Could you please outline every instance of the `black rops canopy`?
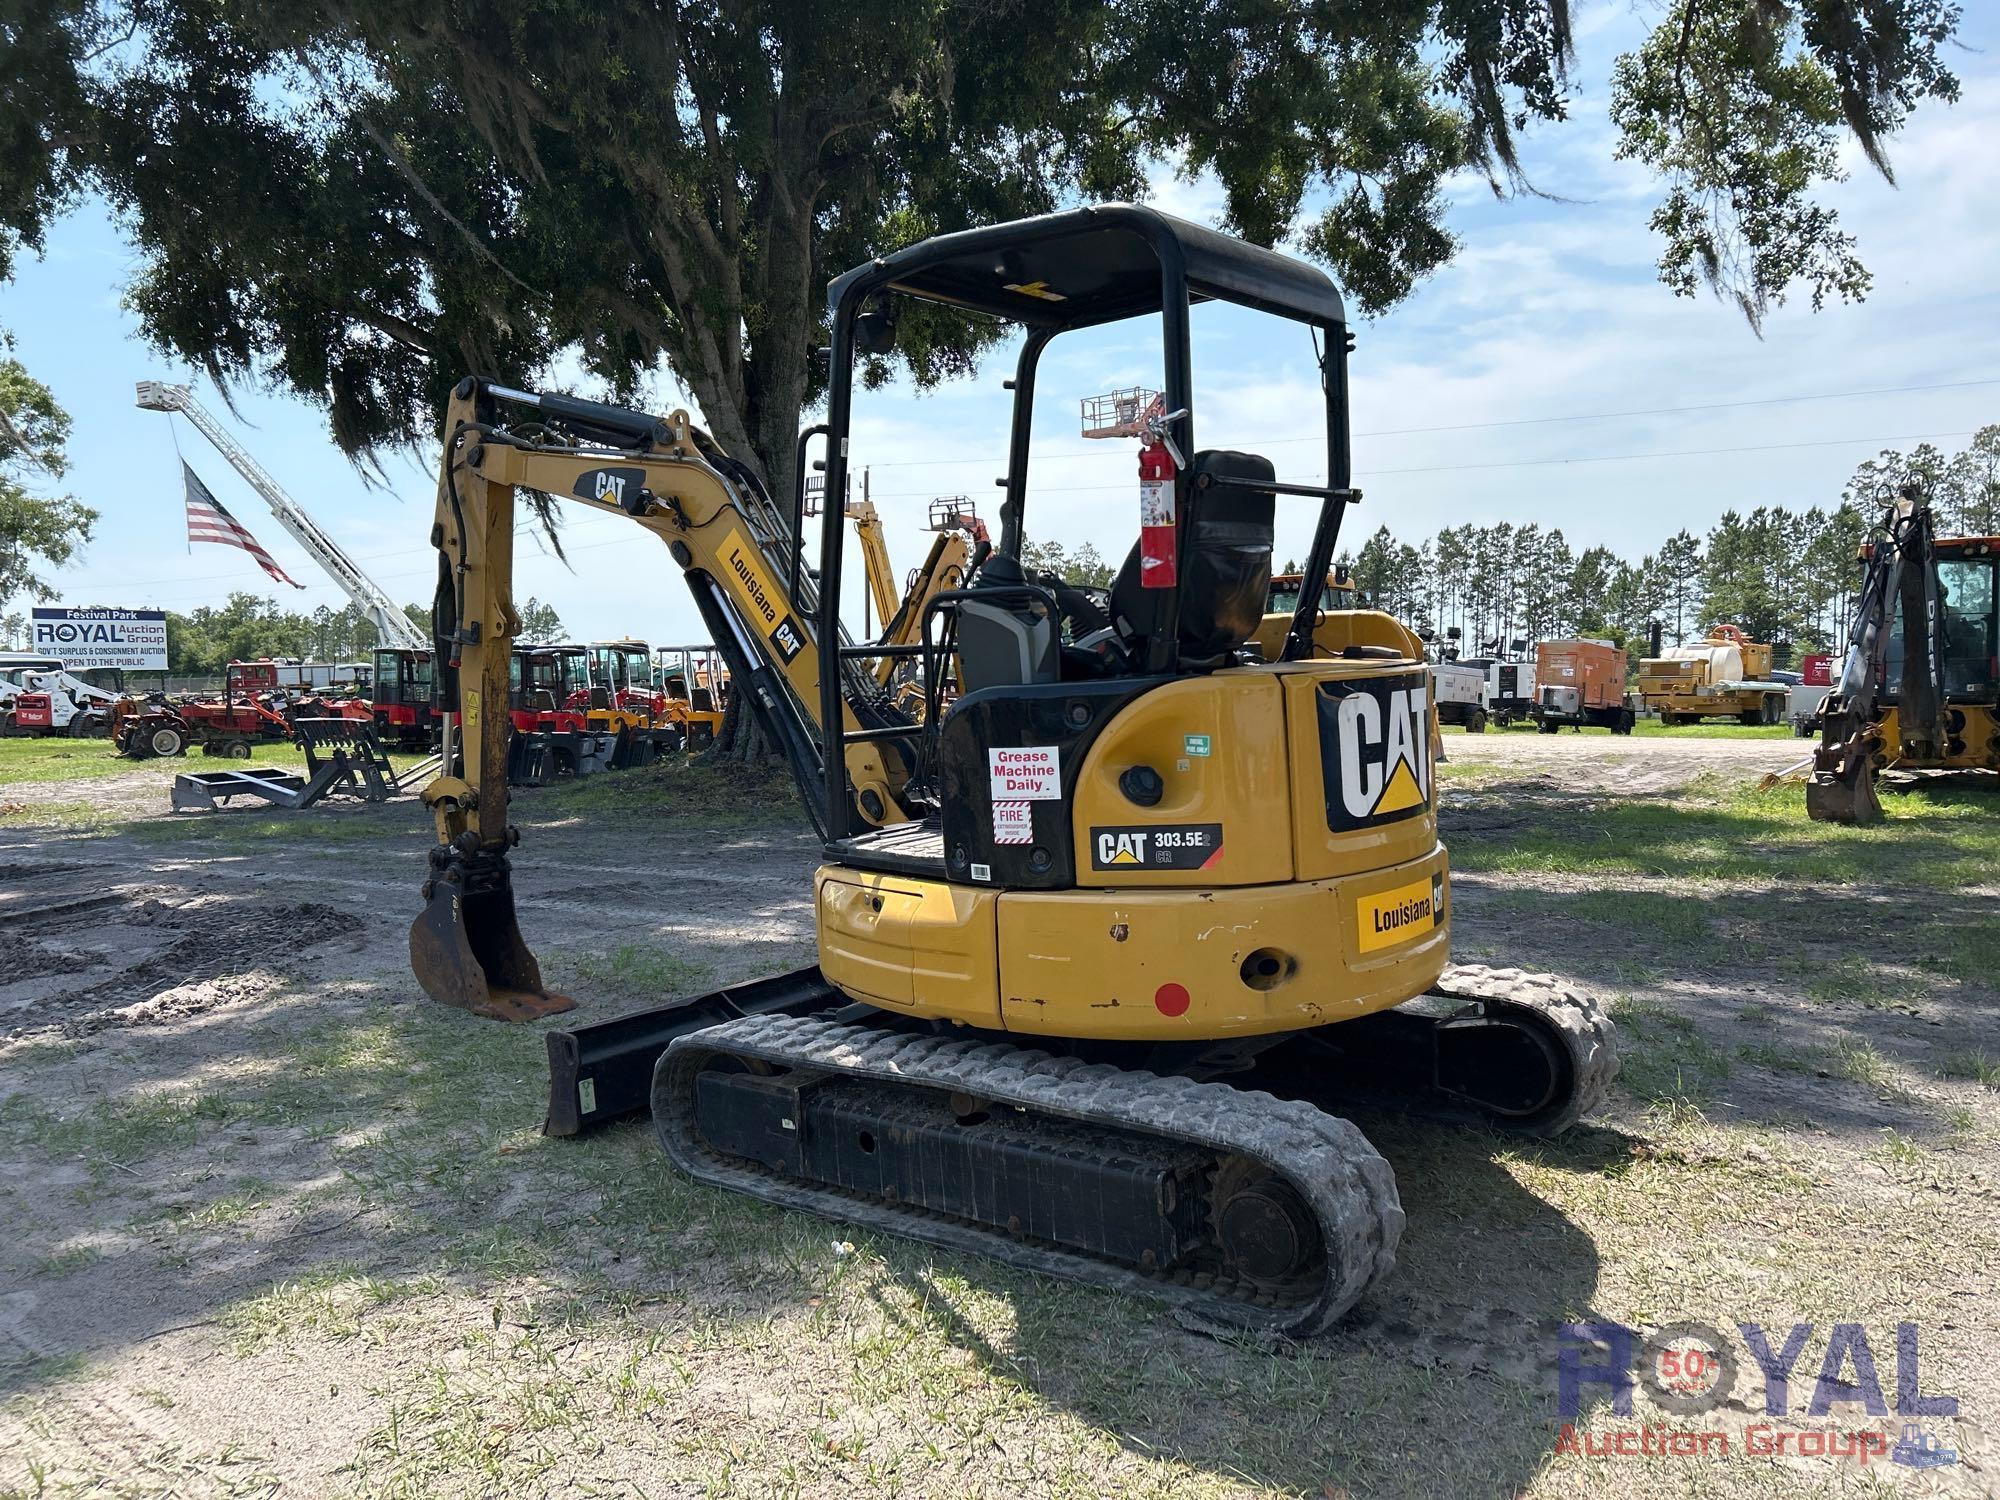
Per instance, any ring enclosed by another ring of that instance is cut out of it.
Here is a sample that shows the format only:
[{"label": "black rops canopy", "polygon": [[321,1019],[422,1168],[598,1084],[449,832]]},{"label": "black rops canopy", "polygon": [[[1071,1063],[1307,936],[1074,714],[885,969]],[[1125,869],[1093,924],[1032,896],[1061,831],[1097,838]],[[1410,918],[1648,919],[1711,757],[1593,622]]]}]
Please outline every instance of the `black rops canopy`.
[{"label": "black rops canopy", "polygon": [[1163,272],[1183,269],[1192,300],[1219,299],[1320,326],[1345,323],[1340,292],[1325,273],[1296,259],[1137,204],[1107,204],[940,236],[849,270],[829,284],[829,309],[837,309],[847,297],[887,289],[1054,331],[1161,311]]}]

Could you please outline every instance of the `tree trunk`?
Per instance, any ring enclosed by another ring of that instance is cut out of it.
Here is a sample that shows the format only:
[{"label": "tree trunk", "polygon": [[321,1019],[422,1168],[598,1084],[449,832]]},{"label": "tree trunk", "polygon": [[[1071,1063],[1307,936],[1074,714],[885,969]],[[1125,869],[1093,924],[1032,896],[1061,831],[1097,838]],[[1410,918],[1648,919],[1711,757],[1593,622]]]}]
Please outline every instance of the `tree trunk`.
[{"label": "tree trunk", "polygon": [[731,762],[740,764],[761,766],[777,758],[777,751],[765,729],[762,718],[749,704],[744,694],[735,694],[726,708],[713,745],[702,757],[705,762],[720,763]]}]

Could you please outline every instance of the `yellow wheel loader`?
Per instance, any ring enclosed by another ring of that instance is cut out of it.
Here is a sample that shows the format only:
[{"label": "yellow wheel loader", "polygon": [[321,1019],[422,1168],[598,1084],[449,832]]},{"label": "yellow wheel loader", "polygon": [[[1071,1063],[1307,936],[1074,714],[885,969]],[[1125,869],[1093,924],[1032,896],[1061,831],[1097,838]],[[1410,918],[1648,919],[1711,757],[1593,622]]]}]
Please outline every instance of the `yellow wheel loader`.
[{"label": "yellow wheel loader", "polygon": [[[508,587],[516,486],[622,510],[663,539],[795,769],[826,852],[813,886],[819,962],[676,1005],[551,1033],[551,1134],[648,1107],[667,1157],[694,1178],[796,1208],[1163,1300],[1195,1327],[1300,1337],[1326,1328],[1391,1267],[1404,1220],[1392,1169],[1341,1111],[1355,1102],[1541,1135],[1563,1130],[1602,1098],[1617,1068],[1612,1025],[1591,999],[1549,976],[1450,964],[1450,871],[1438,831],[1422,643],[1389,616],[1300,600],[1274,660],[1246,647],[1266,612],[1276,505],[1299,504],[1314,516],[1306,578],[1326,576],[1350,504],[1346,322],[1340,295],[1318,269],[1142,207],[1109,205],[935,238],[858,267],[832,282],[828,493],[844,494],[856,359],[892,348],[898,307],[915,298],[1021,325],[999,535],[961,586],[932,596],[915,646],[930,701],[920,723],[884,710],[870,666],[886,646],[845,640],[839,615],[846,526],[837,506],[821,516],[817,583],[754,477],[688,423],[465,381],[447,416],[439,515],[438,649],[456,667],[465,774],[428,790],[441,835],[411,947],[416,973],[433,997],[498,1015],[542,1015],[570,1003],[543,990],[509,894],[506,798],[490,714],[497,650],[517,627]],[[1135,542],[1105,602],[1022,569],[1023,540],[1077,502],[1030,486],[1029,461],[1037,362],[1061,333],[1130,318],[1156,319],[1163,343],[1162,399],[1123,433],[1132,443]],[[1287,320],[1319,352],[1328,482],[1283,480],[1265,457],[1198,441],[1190,310],[1214,299]],[[940,663],[956,656],[959,695],[944,702]]]}]

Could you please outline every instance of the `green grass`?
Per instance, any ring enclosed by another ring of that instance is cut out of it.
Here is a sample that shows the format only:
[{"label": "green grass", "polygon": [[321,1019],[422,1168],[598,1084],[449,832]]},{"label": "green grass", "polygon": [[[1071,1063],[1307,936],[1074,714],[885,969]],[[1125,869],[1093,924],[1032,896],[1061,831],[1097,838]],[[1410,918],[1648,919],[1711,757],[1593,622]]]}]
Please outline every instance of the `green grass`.
[{"label": "green grass", "polygon": [[176,1232],[206,1232],[236,1226],[268,1204],[271,1192],[269,1185],[253,1179],[245,1179],[230,1194],[195,1205],[177,1205],[164,1216],[165,1225]]},{"label": "green grass", "polygon": [[35,1267],[34,1274],[40,1277],[64,1277],[86,1268],[102,1259],[104,1253],[93,1245],[79,1245],[60,1251],[41,1260]]},{"label": "green grass", "polygon": [[1785,1047],[1764,1043],[1739,1044],[1736,1056],[1742,1061],[1780,1074],[1830,1077],[1891,1094],[1904,1094],[1891,1064],[1879,1051],[1864,1041],[1844,1039],[1823,1045],[1804,1047]]},{"label": "green grass", "polygon": [[627,943],[607,952],[583,952],[559,957],[558,962],[583,981],[611,990],[628,994],[668,994],[691,989],[707,978],[712,971],[708,964],[686,959],[658,945]]},{"label": "green grass", "polygon": [[1481,902],[1500,911],[1539,921],[1554,919],[1581,921],[1610,928],[1612,941],[1623,934],[1670,946],[1678,957],[1698,956],[1725,946],[1714,930],[1715,905],[1699,897],[1657,891],[1596,888],[1555,892],[1526,889],[1504,890],[1482,895]]},{"label": "green grass", "polygon": [[1702,1038],[1692,1019],[1663,1005],[1620,996],[1612,999],[1609,1010],[1620,1028],[1621,1070],[1618,1085],[1645,1104],[1671,1111],[1697,1110],[1712,1098],[1717,1086],[1729,1077],[1733,1065],[1727,1052]]},{"label": "green grass", "polygon": [[[196,752],[169,759],[134,760],[117,755],[108,739],[75,740],[64,738],[0,738],[0,789],[10,784],[99,779],[136,774],[151,775],[169,786],[178,772],[261,765],[304,771],[304,753],[286,741],[255,745],[250,761],[233,761]],[[393,754],[390,759],[399,769],[423,758],[418,754]]]},{"label": "green grass", "polygon": [[1817,1066],[1813,1054],[1803,1049],[1783,1046],[1766,1042],[1739,1044],[1736,1055],[1742,1062],[1780,1074],[1797,1075],[1812,1074]]},{"label": "green grass", "polygon": [[644,768],[567,780],[516,795],[517,816],[545,820],[574,816],[596,822],[608,818],[670,818],[712,828],[801,827],[805,822],[791,774],[785,769],[748,768],[734,763],[717,763],[698,757],[673,757]]},{"label": "green grass", "polygon": [[[1783,740],[1798,738],[1789,724],[1769,725],[1747,725],[1739,722],[1710,721],[1689,725],[1668,725],[1656,719],[1641,718],[1634,726],[1634,736],[1648,738],[1681,738]],[[1800,741],[1802,746],[1810,742]]]},{"label": "green grass", "polygon": [[1834,959],[1810,963],[1803,968],[1807,977],[1806,992],[1816,1002],[1857,1004],[1870,1009],[1888,1009],[1907,1002],[1908,986],[1885,973],[1866,955],[1850,954]]},{"label": "green grass", "polygon": [[[1668,726],[1655,719],[1641,718],[1635,723],[1633,737],[1748,739],[1795,739],[1794,732],[1789,725],[1745,725],[1738,722],[1714,721],[1691,725]],[[1540,731],[1528,721],[1519,721],[1507,730],[1492,725],[1484,733],[1488,735],[1536,734]],[[1446,735],[1466,735],[1463,725],[1440,725],[1440,731]],[[1583,733],[1609,736],[1611,730],[1590,728]],[[1565,725],[1564,733],[1575,732]]]},{"label": "green grass", "polygon": [[1990,1090],[2000,1093],[2000,1058],[1989,1057],[1983,1050],[1961,1049],[1947,1054],[1938,1065],[1938,1073],[1942,1078],[1975,1082]]},{"label": "green grass", "polygon": [[73,1109],[49,1104],[30,1094],[13,1094],[0,1103],[0,1137],[33,1144],[59,1159],[84,1161],[100,1172],[137,1161],[159,1150],[187,1145],[241,1116],[241,1102],[219,1092],[171,1087],[115,1100],[95,1100]]},{"label": "green grass", "polygon": [[[1632,874],[1687,880],[1753,880],[1814,886],[1903,884],[1951,892],[1988,881],[2000,863],[2000,821],[1992,794],[1960,788],[1919,788],[1881,793],[1887,820],[1869,829],[1813,822],[1807,817],[1802,790],[1795,786],[1759,791],[1705,776],[1671,797],[1599,801],[1488,840],[1475,832],[1452,839],[1454,867],[1473,872],[1602,875]],[[1984,952],[2000,940],[1984,935],[1976,940]]]},{"label": "green grass", "polygon": [[[221,1318],[239,1356],[247,1356],[272,1343],[289,1343],[308,1336],[337,1342],[363,1334],[370,1312],[405,1299],[436,1295],[445,1284],[435,1275],[408,1280],[371,1276],[349,1266],[326,1266],[231,1305]],[[371,1325],[378,1336],[390,1331],[380,1322]]]},{"label": "green grass", "polygon": [[119,820],[116,812],[100,804],[78,801],[41,801],[22,803],[5,801],[4,788],[0,788],[0,827],[56,827],[79,830],[97,830],[116,826]]},{"label": "green grass", "polygon": [[141,763],[116,756],[108,739],[26,738],[0,738],[0,788],[10,784],[103,778],[131,771]]},{"label": "green grass", "polygon": [[241,851],[303,845],[317,847],[338,844],[365,844],[382,846],[400,837],[416,841],[411,847],[425,847],[434,837],[422,805],[411,802],[396,804],[404,814],[397,822],[369,815],[342,816],[359,809],[341,809],[336,803],[334,812],[303,815],[279,810],[253,810],[256,804],[242,804],[218,814],[196,812],[128,820],[110,825],[119,836],[155,844],[188,842]]},{"label": "green grass", "polygon": [[1883,1131],[1882,1155],[1893,1164],[1907,1168],[1916,1167],[1923,1163],[1926,1153],[1918,1143],[1892,1127]]}]

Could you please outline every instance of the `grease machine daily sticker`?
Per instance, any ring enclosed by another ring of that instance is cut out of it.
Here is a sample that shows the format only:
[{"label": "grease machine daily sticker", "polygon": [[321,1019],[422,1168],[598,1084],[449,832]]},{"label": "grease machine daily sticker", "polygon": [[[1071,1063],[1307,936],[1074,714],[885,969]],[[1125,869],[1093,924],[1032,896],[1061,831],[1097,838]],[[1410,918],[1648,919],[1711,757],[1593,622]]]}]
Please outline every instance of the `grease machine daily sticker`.
[{"label": "grease machine daily sticker", "polygon": [[1426,679],[1423,671],[1382,677],[1348,679],[1321,684],[1317,700],[1328,827],[1338,833],[1417,816],[1430,805],[1431,773]]},{"label": "grease machine daily sticker", "polygon": [[1175,825],[1098,826],[1090,828],[1092,870],[1197,870],[1210,867],[1220,860],[1223,849],[1223,825],[1215,823]]},{"label": "grease machine daily sticker", "polygon": [[1060,747],[1046,747],[989,748],[990,796],[992,802],[1061,800]]},{"label": "grease machine daily sticker", "polygon": [[989,748],[990,797],[995,844],[1024,845],[1033,842],[1032,802],[1061,800],[1061,748],[1051,747]]}]

